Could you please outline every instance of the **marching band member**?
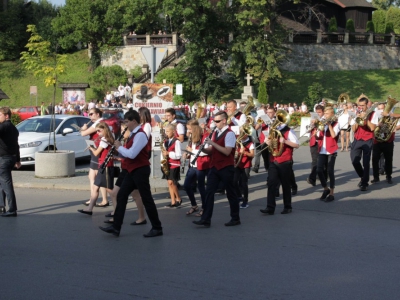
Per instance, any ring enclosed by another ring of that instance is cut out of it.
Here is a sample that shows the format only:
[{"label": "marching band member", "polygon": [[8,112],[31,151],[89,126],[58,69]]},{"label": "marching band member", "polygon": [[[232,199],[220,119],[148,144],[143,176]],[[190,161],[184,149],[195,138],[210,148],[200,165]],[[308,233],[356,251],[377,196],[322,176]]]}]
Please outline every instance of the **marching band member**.
[{"label": "marching band member", "polygon": [[[265,171],[267,172],[268,171],[269,163],[269,153],[267,145],[265,142],[266,138],[264,132],[269,130],[269,126],[267,125],[263,122],[262,124],[258,124],[255,126],[255,130],[261,129],[261,131],[259,137],[260,143],[260,147],[256,154],[256,156],[253,171],[258,174],[258,171],[260,163],[260,156],[262,156],[264,163]],[[275,111],[273,107],[268,107],[270,108],[265,109],[265,111],[268,116],[271,120],[272,122],[275,117]]]},{"label": "marching band member", "polygon": [[226,125],[231,126],[238,126],[240,121],[240,124],[244,124],[246,121],[246,115],[241,112],[237,110],[237,102],[234,100],[229,100],[227,104],[227,114],[229,117],[231,121],[229,124]]},{"label": "marching band member", "polygon": [[230,210],[231,220],[224,225],[227,226],[235,226],[241,224],[239,214],[239,202],[235,190],[233,182],[234,170],[234,156],[236,141],[235,135],[229,128],[227,124],[227,114],[220,110],[214,117],[217,129],[211,138],[207,137],[204,141],[205,143],[209,144],[209,148],[202,150],[211,155],[210,170],[207,176],[206,198],[205,202],[203,215],[199,221],[193,221],[194,224],[210,228],[214,205],[214,195],[220,181],[224,182],[228,199],[230,206]]},{"label": "marching band member", "polygon": [[146,149],[147,141],[147,137],[141,128],[139,115],[137,111],[131,110],[124,114],[124,120],[131,134],[124,146],[117,140],[114,144],[118,152],[124,157],[128,173],[124,178],[121,184],[117,197],[117,205],[114,217],[114,224],[108,227],[100,227],[100,229],[115,236],[119,236],[125,213],[127,203],[129,195],[134,189],[138,189],[140,194],[148,216],[153,228],[143,237],[154,237],[163,235],[162,227],[158,215],[157,209],[152,196],[149,182],[150,172],[150,163],[148,159],[148,154]]},{"label": "marching band member", "polygon": [[348,148],[349,147],[350,133],[351,128],[349,124],[350,118],[348,111],[348,106],[346,103],[342,104],[343,113],[339,116],[338,121],[340,129],[341,148],[341,152],[345,151],[349,151]]},{"label": "marching band member", "polygon": [[[191,162],[193,156],[188,156],[190,166],[187,172],[185,180],[184,185],[185,190],[191,202],[192,207],[186,213],[186,215],[190,215],[198,211],[198,206],[194,196],[193,187],[193,182],[197,181],[197,185],[201,198],[202,208],[200,212],[195,216],[201,216],[203,212],[205,200],[205,178],[208,172],[209,168],[210,157],[205,153],[201,152],[198,158],[193,165]],[[198,120],[190,120],[187,124],[188,131],[191,136],[191,140],[186,149],[190,152],[195,156],[199,150],[200,146],[208,136],[208,132],[203,132],[203,131],[197,121]],[[209,147],[205,144],[205,148]]]},{"label": "marching band member", "polygon": [[[316,134],[316,138],[319,142],[318,143],[318,148],[319,156],[318,154],[317,172],[319,179],[324,190],[320,200],[324,200],[326,202],[330,202],[334,200],[334,195],[335,181],[334,170],[335,162],[337,155],[338,146],[337,142],[340,129],[339,123],[336,121],[330,122],[324,126],[324,130],[320,131]],[[324,114],[325,120],[333,119],[335,115],[333,107],[326,107],[324,110]],[[327,179],[325,175],[325,168],[327,165],[327,172],[328,170],[330,188],[328,188],[327,183]]]},{"label": "marching band member", "polygon": [[[106,188],[107,191],[110,195],[114,186],[114,175],[113,160],[110,160],[107,164],[104,172],[97,172],[91,192],[90,202],[87,210],[78,209],[78,212],[89,215],[92,215],[93,206],[94,207],[99,195],[99,191],[100,187]],[[89,149],[93,154],[94,156],[98,157],[98,168],[102,165],[106,158],[111,148],[114,143],[114,138],[108,126],[105,122],[101,122],[96,125],[96,131],[100,138],[99,146],[97,148],[89,147]]]},{"label": "marching band member", "polygon": [[[282,137],[278,141],[281,147],[283,147],[283,151],[281,156],[276,156],[270,155],[270,163],[268,173],[269,177],[268,182],[268,188],[267,205],[266,209],[261,209],[260,212],[272,215],[274,214],[276,205],[275,196],[275,192],[280,182],[282,184],[284,208],[281,214],[287,214],[292,212],[291,199],[291,181],[287,179],[290,178],[293,171],[292,167],[293,165],[293,148],[299,148],[299,143],[294,131],[285,124],[281,124],[276,130],[280,131]],[[272,141],[269,137],[266,144],[271,145]]]},{"label": "marching band member", "polygon": [[[355,115],[363,119],[364,119],[363,125],[361,127],[353,118],[350,124],[354,133],[354,140],[351,146],[351,150],[350,155],[352,163],[354,168],[361,180],[358,185],[361,191],[366,191],[368,186],[370,165],[371,152],[373,144],[374,130],[378,123],[376,118],[374,118],[375,113],[371,112],[367,117],[366,113],[369,100],[363,93],[358,99],[358,110],[361,111]],[[361,156],[364,162],[361,165]]]},{"label": "marching band member", "polygon": [[169,171],[167,178],[170,195],[171,199],[171,203],[165,207],[171,208],[181,206],[182,201],[180,197],[178,188],[177,183],[180,179],[180,160],[182,155],[181,152],[181,145],[180,141],[176,138],[175,131],[175,125],[169,123],[165,128],[165,133],[167,138],[164,142],[164,146],[165,150],[161,154],[160,159],[162,160],[166,157],[168,157]]},{"label": "marching band member", "polygon": [[174,108],[167,108],[165,111],[165,117],[169,124],[173,124],[176,126],[175,131],[175,136],[182,144],[184,141],[185,130],[184,125],[176,121],[176,112]]},{"label": "marching band member", "polygon": [[[318,143],[315,136],[317,129],[314,125],[318,120],[311,120],[310,126],[314,126],[310,133],[310,139],[309,143],[311,156],[311,172],[307,178],[307,182],[313,186],[317,185],[316,184],[317,170],[318,148]],[[324,113],[324,107],[321,105],[317,105],[314,109],[320,119],[323,117]]]},{"label": "marching band member", "polygon": [[234,185],[236,189],[236,193],[243,202],[240,206],[240,208],[245,208],[249,207],[248,202],[248,181],[252,160],[254,156],[254,144],[251,139],[248,135],[243,135],[240,146],[236,150],[238,159],[241,159],[237,163],[235,170],[234,179]]}]

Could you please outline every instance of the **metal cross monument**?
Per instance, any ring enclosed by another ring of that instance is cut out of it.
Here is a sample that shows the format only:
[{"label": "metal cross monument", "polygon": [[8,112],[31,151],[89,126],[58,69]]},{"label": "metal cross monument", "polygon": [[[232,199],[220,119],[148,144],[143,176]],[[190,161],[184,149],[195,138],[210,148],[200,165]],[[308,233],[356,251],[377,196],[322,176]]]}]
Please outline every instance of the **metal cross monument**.
[{"label": "metal cross monument", "polygon": [[247,73],[247,77],[244,78],[247,80],[247,86],[252,86],[250,84],[250,80],[254,78],[250,76],[252,75],[248,74]]}]

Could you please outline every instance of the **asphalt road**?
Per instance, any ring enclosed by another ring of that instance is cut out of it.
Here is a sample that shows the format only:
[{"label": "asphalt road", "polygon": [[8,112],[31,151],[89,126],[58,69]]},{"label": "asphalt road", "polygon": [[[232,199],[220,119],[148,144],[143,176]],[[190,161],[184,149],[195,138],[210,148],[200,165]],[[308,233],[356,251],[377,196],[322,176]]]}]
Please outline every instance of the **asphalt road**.
[{"label": "asphalt road", "polygon": [[88,191],[28,189],[17,188],[18,218],[0,218],[2,228],[0,253],[2,282],[2,299],[243,299],[398,299],[400,294],[398,279],[400,263],[400,233],[399,169],[400,157],[395,155],[394,164],[393,185],[387,184],[382,176],[380,184],[370,185],[368,192],[362,193],[356,187],[358,180],[350,163],[349,152],[339,153],[336,165],[337,187],[334,203],[324,203],[319,200],[322,190],[320,186],[313,187],[306,183],[310,163],[308,146],[295,151],[295,172],[300,192],[293,199],[293,214],[279,215],[283,201],[278,201],[277,214],[268,217],[258,211],[266,205],[265,171],[250,177],[250,207],[240,211],[242,225],[228,228],[223,225],[229,218],[229,210],[225,196],[216,196],[216,204],[211,228],[198,228],[191,223],[197,218],[184,215],[189,206],[187,196],[181,209],[170,209],[163,207],[170,202],[165,193],[154,193],[164,231],[164,236],[146,240],[142,236],[151,226],[129,226],[137,217],[135,205],[129,201],[125,222],[119,238],[106,234],[97,228],[103,224],[105,214],[112,210],[107,208],[96,208],[92,217],[77,213],[89,195]]}]

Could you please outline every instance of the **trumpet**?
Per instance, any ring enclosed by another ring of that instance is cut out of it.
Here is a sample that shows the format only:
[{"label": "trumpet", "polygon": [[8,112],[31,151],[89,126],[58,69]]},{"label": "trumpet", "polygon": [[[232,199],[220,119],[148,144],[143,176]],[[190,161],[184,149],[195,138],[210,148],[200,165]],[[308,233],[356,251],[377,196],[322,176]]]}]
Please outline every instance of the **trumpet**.
[{"label": "trumpet", "polygon": [[[251,125],[250,125],[246,123],[240,127],[240,133],[236,140],[236,144],[242,148],[244,147],[242,142],[241,141],[245,135],[251,135],[252,129]],[[243,153],[241,153],[237,158],[235,154],[235,168],[237,167],[242,159],[243,155]]]}]

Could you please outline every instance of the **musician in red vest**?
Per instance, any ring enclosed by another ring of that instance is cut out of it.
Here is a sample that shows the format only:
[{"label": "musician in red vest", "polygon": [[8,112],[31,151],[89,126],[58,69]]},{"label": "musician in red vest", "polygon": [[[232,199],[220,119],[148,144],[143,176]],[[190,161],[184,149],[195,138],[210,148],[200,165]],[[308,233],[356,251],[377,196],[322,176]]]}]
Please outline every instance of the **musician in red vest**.
[{"label": "musician in red vest", "polygon": [[236,189],[236,192],[239,197],[239,201],[243,201],[239,208],[244,209],[249,207],[248,202],[248,180],[252,164],[252,160],[254,156],[254,144],[251,139],[248,135],[244,135],[239,146],[236,150],[237,161],[236,161],[234,181],[234,185]]},{"label": "musician in red vest", "polygon": [[[272,215],[274,214],[276,205],[275,196],[276,190],[280,183],[282,184],[284,208],[280,214],[287,214],[292,212],[291,199],[292,195],[291,190],[291,182],[290,178],[293,172],[292,166],[293,166],[293,148],[299,148],[299,142],[293,130],[284,123],[276,129],[281,132],[282,137],[279,138],[278,143],[279,149],[283,149],[281,156],[273,156],[273,153],[270,154],[270,161],[268,173],[269,177],[268,184],[267,205],[266,209],[261,209],[260,212]],[[269,137],[266,141],[267,145],[271,145],[272,141]]]},{"label": "musician in red vest", "polygon": [[219,182],[223,182],[225,186],[227,196],[230,206],[230,212],[231,220],[224,225],[227,226],[235,226],[241,224],[239,214],[239,201],[238,196],[235,191],[233,179],[234,175],[234,158],[236,139],[235,135],[229,128],[227,124],[227,115],[224,111],[220,111],[214,115],[214,122],[216,125],[216,129],[211,138],[208,137],[203,141],[209,145],[208,149],[203,149],[203,152],[211,155],[210,168],[207,178],[207,182],[205,202],[203,214],[199,221],[193,221],[194,224],[210,228],[214,205],[214,195],[218,187]]},{"label": "musician in red vest", "polygon": [[174,108],[167,108],[165,111],[165,119],[170,123],[168,124],[172,124],[176,126],[175,132],[175,136],[182,144],[184,141],[185,129],[184,125],[176,121],[176,112]]},{"label": "musician in red vest", "polygon": [[[269,152],[267,148],[267,146],[265,142],[266,138],[264,132],[268,132],[269,125],[266,125],[264,122],[260,124],[256,123],[255,130],[260,130],[259,138],[260,144],[259,148],[260,147],[258,151],[256,151],[256,157],[255,159],[253,171],[256,173],[258,173],[260,162],[260,156],[264,157],[263,158],[265,170],[267,173],[269,166]],[[269,107],[269,108],[264,109],[265,112],[271,120],[271,121],[274,119],[275,115],[275,111],[273,107]]]},{"label": "musician in red vest", "polygon": [[[314,186],[316,185],[317,170],[318,148],[318,143],[316,139],[316,135],[315,134],[317,130],[317,128],[313,128],[310,133],[310,139],[309,143],[312,162],[311,163],[311,172],[308,177],[307,180],[308,183]],[[319,118],[322,118],[324,114],[324,107],[321,105],[317,105],[314,110],[318,115]],[[311,120],[310,126],[314,126],[314,124],[319,120]]]},{"label": "musician in red vest", "polygon": [[230,126],[239,126],[245,123],[246,121],[246,115],[241,112],[237,110],[237,102],[234,100],[229,100],[227,104],[227,114],[230,118],[230,120],[231,120],[229,124],[226,125]]},{"label": "musician in red vest", "polygon": [[148,140],[146,135],[141,128],[140,119],[138,112],[134,110],[129,110],[124,116],[124,122],[132,133],[123,147],[118,140],[114,143],[119,154],[125,158],[125,166],[129,174],[124,177],[117,195],[117,206],[114,215],[114,224],[108,227],[100,227],[100,229],[115,236],[119,236],[125,213],[128,197],[134,189],[138,189],[142,198],[147,214],[153,228],[143,237],[154,237],[163,235],[163,231],[154,200],[152,196],[149,182],[150,172],[150,163],[148,157],[148,153],[146,148]]},{"label": "musician in red vest", "polygon": [[[323,193],[320,199],[326,202],[330,202],[334,200],[334,195],[335,181],[334,170],[338,147],[337,141],[339,136],[340,128],[339,124],[336,120],[333,122],[328,122],[324,127],[324,131],[317,131],[316,138],[318,142],[318,150],[319,154],[318,156],[317,173],[322,186],[324,189]],[[326,107],[324,110],[324,119],[329,120],[333,118],[335,114],[333,107]],[[330,188],[328,188],[327,181],[325,174],[325,170],[326,164],[329,177],[329,182]]]},{"label": "musician in red vest", "polygon": [[[354,140],[351,146],[351,151],[350,155],[352,163],[354,168],[361,180],[358,185],[361,191],[366,191],[368,186],[369,179],[371,152],[373,144],[374,131],[378,123],[377,118],[373,118],[376,113],[372,112],[368,115],[366,115],[367,105],[368,107],[369,100],[363,93],[358,99],[358,111],[360,112],[355,115],[364,120],[362,126],[361,126],[352,119],[350,124],[354,133]],[[361,158],[363,159],[363,163],[361,165]]]}]

